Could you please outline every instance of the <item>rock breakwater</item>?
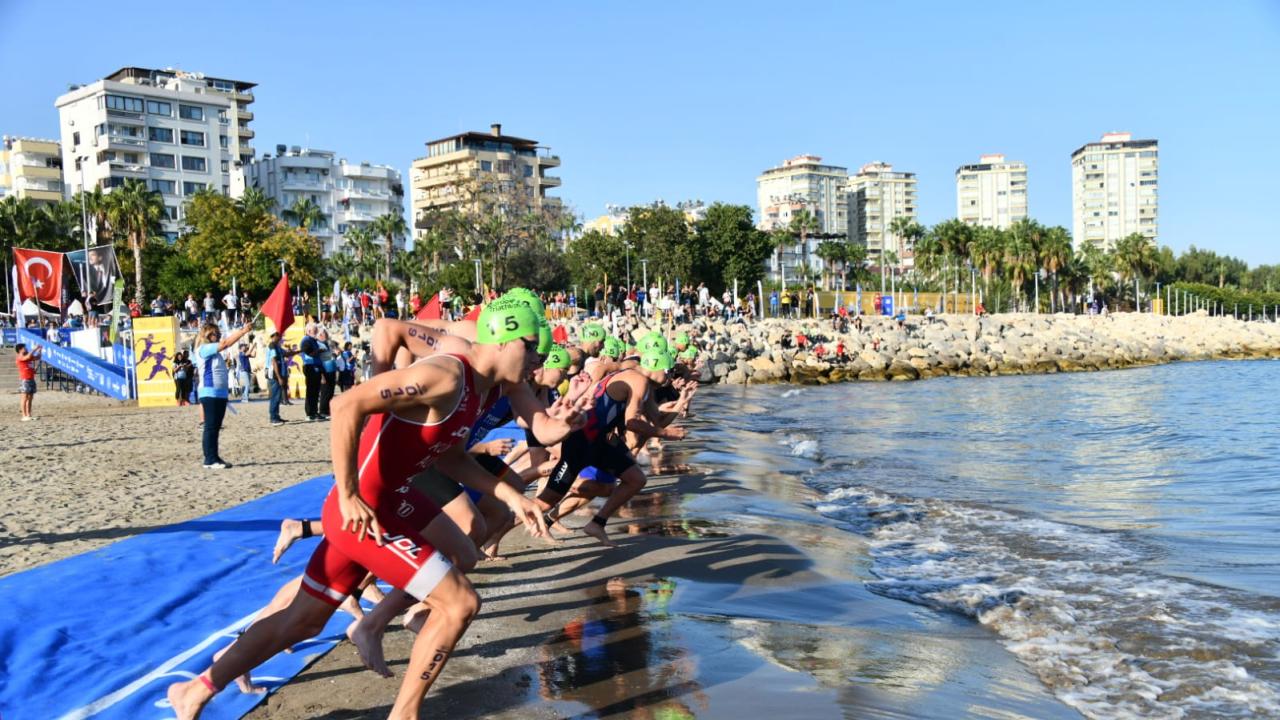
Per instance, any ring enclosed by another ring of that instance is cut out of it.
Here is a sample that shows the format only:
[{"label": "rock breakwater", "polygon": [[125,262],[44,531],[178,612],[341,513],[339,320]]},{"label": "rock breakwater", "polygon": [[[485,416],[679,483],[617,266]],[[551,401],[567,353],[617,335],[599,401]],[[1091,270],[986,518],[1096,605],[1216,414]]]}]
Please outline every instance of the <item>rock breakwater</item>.
[{"label": "rock breakwater", "polygon": [[837,332],[830,321],[765,320],[750,325],[701,319],[683,327],[696,339],[702,352],[703,380],[729,384],[791,383],[820,384],[857,380],[878,381],[915,380],[938,376],[985,376],[1106,370],[1183,361],[1222,359],[1280,358],[1280,323],[1242,321],[1202,314],[1178,317],[1120,313],[1104,316],[1003,314],[983,317],[963,316],[913,317],[901,325],[889,317],[863,317],[861,330],[850,325],[847,332]]}]

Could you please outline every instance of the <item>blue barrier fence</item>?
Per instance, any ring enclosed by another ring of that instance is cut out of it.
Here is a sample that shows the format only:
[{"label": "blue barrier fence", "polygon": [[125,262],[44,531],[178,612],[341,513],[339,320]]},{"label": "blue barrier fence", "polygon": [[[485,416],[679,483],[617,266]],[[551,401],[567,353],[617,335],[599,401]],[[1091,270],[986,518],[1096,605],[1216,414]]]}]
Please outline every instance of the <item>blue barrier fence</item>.
[{"label": "blue barrier fence", "polygon": [[119,366],[75,348],[65,347],[49,342],[43,334],[20,328],[16,333],[16,342],[23,342],[31,349],[40,348],[45,362],[88,386],[113,398],[126,401],[132,397],[129,379],[124,366]]}]

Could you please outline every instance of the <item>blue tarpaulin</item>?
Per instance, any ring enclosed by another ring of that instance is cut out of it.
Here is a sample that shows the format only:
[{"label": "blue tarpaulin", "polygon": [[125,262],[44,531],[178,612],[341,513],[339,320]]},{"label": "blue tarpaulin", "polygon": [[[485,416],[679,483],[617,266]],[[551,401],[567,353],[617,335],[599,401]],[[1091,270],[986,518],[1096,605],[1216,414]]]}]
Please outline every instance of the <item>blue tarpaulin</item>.
[{"label": "blue tarpaulin", "polygon": [[[191,678],[211,664],[213,654],[228,645],[283,584],[300,575],[317,540],[302,540],[276,565],[271,564],[272,551],[282,518],[318,517],[324,496],[332,485],[332,475],[312,479],[251,502],[195,520],[157,528],[109,546],[0,579],[0,716],[6,720],[69,720],[73,718],[156,720],[174,717],[164,698],[168,684]],[[319,637],[271,660],[254,672],[255,681],[274,690],[338,643],[351,617],[338,611]],[[208,705],[202,717],[211,720],[239,719],[263,699],[262,695],[244,695],[232,684]],[[25,540],[0,538],[0,545]]]}]

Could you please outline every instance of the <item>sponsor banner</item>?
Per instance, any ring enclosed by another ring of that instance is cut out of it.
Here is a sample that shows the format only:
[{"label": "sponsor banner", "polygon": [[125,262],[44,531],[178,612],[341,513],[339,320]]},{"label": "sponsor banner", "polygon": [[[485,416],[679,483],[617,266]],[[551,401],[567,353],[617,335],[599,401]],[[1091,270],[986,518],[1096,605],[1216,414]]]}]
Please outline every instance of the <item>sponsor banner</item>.
[{"label": "sponsor banner", "polygon": [[111,244],[88,248],[86,261],[86,250],[75,251],[66,254],[82,293],[86,295],[91,306],[97,307],[111,304],[113,300],[112,291],[115,283],[121,276],[114,248]]},{"label": "sponsor banner", "polygon": [[173,358],[179,348],[179,338],[176,318],[172,316],[137,318],[133,320],[133,346],[139,407],[172,407],[177,405],[173,372]]},{"label": "sponsor banner", "polygon": [[[305,379],[302,367],[302,354],[295,354],[282,359],[288,374],[288,398],[300,398],[305,397]],[[295,352],[300,348],[305,328],[304,324],[296,322],[288,326],[281,339],[281,348],[284,353]],[[268,338],[275,329],[274,324],[270,318],[265,318],[265,334]]]},{"label": "sponsor banner", "polygon": [[124,368],[118,367],[82,351],[48,342],[42,334],[23,329],[17,332],[17,340],[26,344],[30,349],[41,348],[43,360],[64,373],[105,394],[116,399],[125,400],[129,399],[129,385]]},{"label": "sponsor banner", "polygon": [[124,308],[123,295],[125,284],[123,279],[119,279],[115,281],[112,292],[112,299],[113,309],[110,318],[110,332],[109,339],[112,344],[118,343],[119,339],[119,330]]}]

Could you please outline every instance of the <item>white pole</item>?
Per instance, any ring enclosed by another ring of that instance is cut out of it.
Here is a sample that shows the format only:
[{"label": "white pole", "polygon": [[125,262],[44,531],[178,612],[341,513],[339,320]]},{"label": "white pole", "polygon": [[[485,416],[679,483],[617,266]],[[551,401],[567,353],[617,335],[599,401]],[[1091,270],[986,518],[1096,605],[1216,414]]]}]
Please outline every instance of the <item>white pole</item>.
[{"label": "white pole", "polygon": [[757,296],[759,308],[759,312],[758,319],[764,319],[764,309],[765,305],[764,301],[762,281],[757,281],[758,291]]}]

